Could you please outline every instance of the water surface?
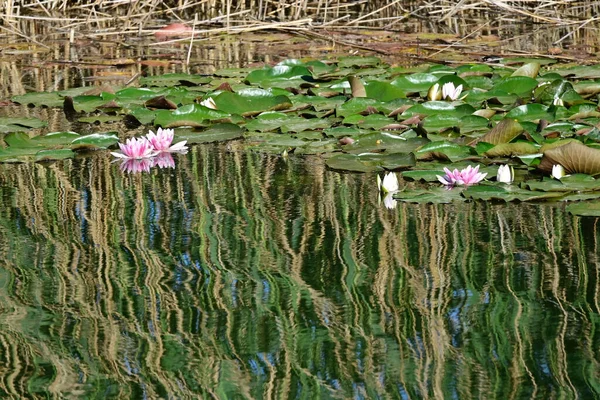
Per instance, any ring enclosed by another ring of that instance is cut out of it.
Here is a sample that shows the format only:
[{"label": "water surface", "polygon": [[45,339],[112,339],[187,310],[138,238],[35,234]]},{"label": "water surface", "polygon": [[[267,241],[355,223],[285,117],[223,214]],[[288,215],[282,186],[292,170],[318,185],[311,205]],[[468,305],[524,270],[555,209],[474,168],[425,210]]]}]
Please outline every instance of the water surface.
[{"label": "water surface", "polygon": [[599,394],[599,239],[596,219],[567,215],[562,204],[543,205],[475,203],[444,205],[401,204],[391,211],[378,204],[374,175],[341,174],[326,170],[319,158],[284,158],[243,151],[232,144],[194,146],[188,155],[178,156],[175,169],[155,169],[145,174],[123,174],[106,154],[50,164],[1,164],[0,174],[0,397],[135,398],[483,398],[593,398]]}]

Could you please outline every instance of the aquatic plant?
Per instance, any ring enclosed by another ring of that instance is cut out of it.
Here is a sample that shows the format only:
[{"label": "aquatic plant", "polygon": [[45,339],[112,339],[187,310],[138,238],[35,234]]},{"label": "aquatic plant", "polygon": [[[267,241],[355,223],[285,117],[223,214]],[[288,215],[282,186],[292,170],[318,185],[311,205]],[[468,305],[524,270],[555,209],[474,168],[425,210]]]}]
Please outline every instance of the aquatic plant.
[{"label": "aquatic plant", "polygon": [[566,176],[566,174],[563,166],[559,164],[555,165],[553,165],[552,170],[551,176],[556,179],[559,180],[564,177]]},{"label": "aquatic plant", "polygon": [[152,144],[145,138],[131,138],[127,139],[125,144],[118,142],[121,152],[111,152],[112,155],[118,158],[127,159],[134,159],[138,160],[155,156],[157,153]]},{"label": "aquatic plant", "polygon": [[453,101],[458,99],[463,89],[463,85],[461,84],[455,87],[454,83],[452,82],[446,82],[442,87],[442,98],[445,100],[449,100]]},{"label": "aquatic plant", "polygon": [[159,127],[156,133],[150,130],[146,137],[146,138],[150,144],[151,144],[155,151],[160,152],[180,152],[187,151],[186,141],[182,141],[175,144],[171,146],[174,136],[174,129],[163,129]]},{"label": "aquatic plant", "polygon": [[497,176],[496,178],[498,182],[506,183],[509,184],[513,182],[514,178],[514,171],[512,167],[508,165],[500,165],[498,168]]},{"label": "aquatic plant", "polygon": [[378,189],[384,193],[392,193],[398,191],[399,185],[397,177],[395,173],[391,172],[384,175],[383,181],[378,174],[377,179]]},{"label": "aquatic plant", "polygon": [[479,164],[474,168],[470,165],[462,170],[455,169],[452,171],[445,167],[443,171],[447,174],[443,177],[437,176],[438,180],[443,184],[447,186],[453,186],[457,185],[466,186],[470,186],[478,183],[486,177],[487,173],[479,173]]}]

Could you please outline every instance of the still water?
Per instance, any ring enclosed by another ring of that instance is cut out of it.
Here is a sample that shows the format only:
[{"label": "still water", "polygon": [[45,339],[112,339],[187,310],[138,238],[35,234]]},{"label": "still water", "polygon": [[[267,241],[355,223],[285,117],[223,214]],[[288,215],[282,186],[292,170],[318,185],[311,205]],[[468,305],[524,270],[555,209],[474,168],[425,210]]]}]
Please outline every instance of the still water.
[{"label": "still water", "polygon": [[569,216],[562,204],[542,205],[475,203],[444,205],[398,204],[394,211],[379,205],[374,175],[342,174],[327,170],[320,159],[271,156],[242,150],[234,144],[194,146],[187,155],[177,155],[175,168],[152,169],[150,173],[123,174],[107,153],[49,164],[1,164],[0,171],[0,398],[240,398],[347,399],[594,398],[600,394],[600,273],[598,219]]}]

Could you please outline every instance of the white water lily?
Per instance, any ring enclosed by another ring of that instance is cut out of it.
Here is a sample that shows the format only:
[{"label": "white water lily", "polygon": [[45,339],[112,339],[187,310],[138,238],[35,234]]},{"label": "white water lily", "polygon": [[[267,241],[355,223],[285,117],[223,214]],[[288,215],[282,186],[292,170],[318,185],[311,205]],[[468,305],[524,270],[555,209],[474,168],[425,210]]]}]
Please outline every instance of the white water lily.
[{"label": "white water lily", "polygon": [[553,178],[560,180],[561,178],[566,176],[565,171],[563,166],[559,164],[555,165],[553,165],[552,170],[552,174],[551,174]]},{"label": "white water lily", "polygon": [[200,102],[200,105],[215,110],[217,110],[217,106],[213,99],[213,98],[210,97]]},{"label": "white water lily", "polygon": [[462,84],[457,87],[456,88],[453,82],[446,82],[442,87],[442,99],[446,100],[450,100],[453,101],[458,99],[463,89],[463,85]]},{"label": "white water lily", "polygon": [[389,193],[387,194],[386,194],[383,200],[384,206],[388,209],[395,209],[397,205],[397,200],[394,199],[393,194],[394,193]]},{"label": "white water lily", "polygon": [[505,165],[500,165],[497,172],[496,181],[504,183],[509,184],[513,182],[514,178],[514,171],[512,167],[513,166]]},{"label": "white water lily", "polygon": [[386,193],[392,193],[399,190],[399,186],[397,177],[395,173],[390,172],[385,175],[382,181],[379,175],[377,177],[378,189]]}]

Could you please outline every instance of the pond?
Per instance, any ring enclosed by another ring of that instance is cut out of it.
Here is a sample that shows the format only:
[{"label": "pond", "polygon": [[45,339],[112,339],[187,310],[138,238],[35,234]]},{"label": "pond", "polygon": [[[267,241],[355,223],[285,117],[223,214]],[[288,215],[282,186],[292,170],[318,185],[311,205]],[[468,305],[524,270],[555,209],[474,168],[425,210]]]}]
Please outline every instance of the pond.
[{"label": "pond", "polygon": [[123,174],[108,156],[79,159],[50,164],[0,165],[0,254],[3,260],[0,275],[2,361],[0,388],[1,397],[54,396],[97,398],[476,398],[491,394],[494,398],[593,397],[600,387],[598,375],[599,238],[596,218],[570,216],[561,205],[503,205],[479,202],[444,205],[399,204],[393,211],[380,204],[372,175],[341,174],[327,170],[319,159],[285,159],[213,145],[204,145],[176,158],[176,169],[157,169],[145,174]]},{"label": "pond", "polygon": [[[342,173],[331,170],[322,156],[256,152],[236,141],[193,145],[187,154],[173,154],[174,168],[152,168],[149,172],[124,173],[106,150],[53,162],[0,163],[0,398],[300,398],[408,399],[477,398],[592,398],[600,394],[600,263],[598,218],[571,215],[563,203],[515,203],[472,201],[437,204],[396,203],[390,210],[380,199],[375,174]],[[84,84],[103,70],[4,63],[0,72],[8,94],[22,94],[26,89],[57,90]],[[82,134],[115,128],[109,122],[100,126],[67,121],[61,110],[8,105],[1,115],[37,117],[50,123],[45,132],[72,129]],[[199,57],[221,50],[207,70],[305,55],[306,46],[276,55],[247,53],[224,39],[232,47],[200,48]],[[140,65],[128,63],[126,67],[110,67],[109,83],[124,69],[130,79]],[[150,73],[181,72],[179,67],[150,67]],[[257,40],[249,47],[262,52],[268,45]],[[322,48],[311,48],[311,54],[320,54]],[[186,72],[206,72],[199,66]],[[13,79],[25,70],[26,79]],[[74,51],[66,43],[64,53]]]}]

